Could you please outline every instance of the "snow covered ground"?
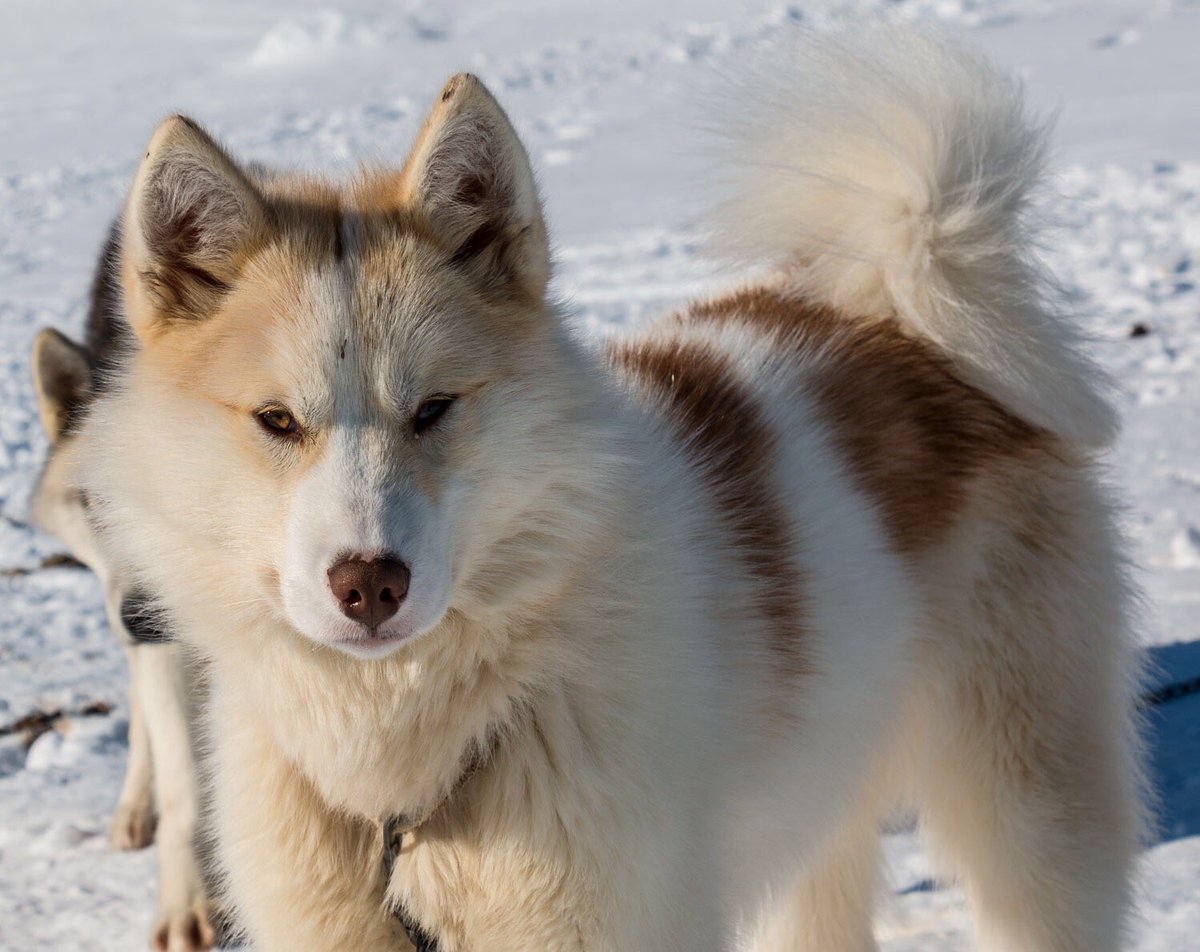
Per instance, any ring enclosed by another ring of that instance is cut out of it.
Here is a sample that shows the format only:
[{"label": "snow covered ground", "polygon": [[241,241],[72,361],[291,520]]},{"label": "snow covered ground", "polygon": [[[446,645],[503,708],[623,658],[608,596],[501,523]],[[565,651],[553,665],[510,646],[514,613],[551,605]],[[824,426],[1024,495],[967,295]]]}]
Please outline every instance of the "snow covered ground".
[{"label": "snow covered ground", "polygon": [[[818,26],[870,13],[944,20],[1026,76],[1035,101],[1060,111],[1059,168],[1048,257],[1079,299],[1102,359],[1122,383],[1126,431],[1111,461],[1149,596],[1144,635],[1164,679],[1200,675],[1200,87],[1200,4],[1192,0],[870,0],[840,3],[709,0],[546,0],[348,3],[109,0],[8,0],[0,42],[0,570],[36,566],[57,544],[19,525],[45,445],[34,410],[27,356],[35,328],[50,324],[77,333],[93,257],[155,121],[169,111],[186,110],[206,122],[241,155],[272,163],[327,169],[401,158],[428,101],[449,73],[467,67],[487,80],[512,114],[538,166],[557,245],[557,287],[581,322],[598,332],[639,321],[706,284],[714,273],[698,253],[697,142],[688,105],[709,70],[731,68],[797,19]],[[149,926],[155,885],[152,852],[110,853],[103,835],[124,766],[124,658],[106,631],[95,581],[82,571],[60,568],[0,576],[0,727],[41,709],[74,712],[63,730],[46,733],[27,751],[19,736],[0,736],[0,949],[140,949]],[[1139,951],[1196,949],[1200,927],[1200,695],[1154,711],[1154,770],[1162,801],[1161,842],[1146,854]],[[967,917],[961,890],[939,882],[913,835],[888,837],[893,893],[879,924],[887,952],[968,948]]]}]

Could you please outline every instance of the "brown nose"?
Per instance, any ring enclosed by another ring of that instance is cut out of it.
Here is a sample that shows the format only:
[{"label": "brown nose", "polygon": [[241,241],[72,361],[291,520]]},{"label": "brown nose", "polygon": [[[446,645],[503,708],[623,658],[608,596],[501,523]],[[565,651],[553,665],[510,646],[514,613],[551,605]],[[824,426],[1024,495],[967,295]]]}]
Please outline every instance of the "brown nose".
[{"label": "brown nose", "polygon": [[410,579],[410,570],[402,563],[389,557],[369,561],[359,558],[349,558],[338,562],[328,570],[329,585],[343,612],[346,616],[373,629],[396,613],[407,593]]}]

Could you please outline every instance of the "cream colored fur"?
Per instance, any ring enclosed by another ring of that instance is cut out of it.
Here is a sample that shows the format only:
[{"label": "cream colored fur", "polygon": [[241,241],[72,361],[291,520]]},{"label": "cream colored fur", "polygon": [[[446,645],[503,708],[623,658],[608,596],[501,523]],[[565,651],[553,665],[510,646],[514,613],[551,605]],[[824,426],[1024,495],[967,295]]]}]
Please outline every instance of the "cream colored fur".
[{"label": "cream colored fur", "polygon": [[[179,632],[211,660],[219,838],[231,900],[262,951],[402,948],[388,905],[399,902],[450,951],[551,950],[867,950],[879,876],[875,823],[896,801],[913,801],[941,854],[968,885],[985,949],[1099,952],[1123,947],[1139,818],[1125,572],[1109,506],[1085,447],[1106,430],[1064,332],[1030,316],[1032,284],[1009,312],[1000,279],[1027,276],[1015,204],[997,203],[969,233],[1011,242],[998,255],[933,257],[927,268],[861,264],[908,232],[877,233],[873,206],[764,168],[734,219],[745,236],[765,228],[764,256],[795,250],[802,266],[781,277],[796,294],[825,295],[850,319],[894,305],[910,330],[938,345],[1054,448],[1015,455],[975,478],[951,532],[916,555],[899,554],[807,385],[824,361],[819,348],[799,356],[748,324],[663,323],[643,340],[685,344],[721,358],[731,385],[751,397],[777,450],[760,477],[783,507],[788,553],[802,582],[804,669],[784,671],[717,499],[671,428],[670,411],[573,340],[543,298],[545,237],[524,152],[496,103],[475,79],[457,76],[444,90],[402,175],[368,178],[343,191],[284,179],[250,187],[217,145],[177,118],[157,132],[129,204],[125,276],[141,349],[87,423],[87,486],[102,508],[106,544],[119,565],[169,602]],[[900,106],[900,132],[922,143],[972,117],[978,135],[905,155],[934,208],[946,207],[941,159],[977,145],[950,184],[984,190],[996,161],[1010,191],[1033,166],[1009,153],[1032,139],[1009,87],[969,56],[910,40],[925,52],[890,85],[859,80],[901,69],[893,58],[816,57],[816,90],[841,89],[860,113]],[[323,572],[342,553],[398,555],[412,565],[409,597],[372,638],[339,614]],[[808,124],[810,154],[868,170],[883,163],[874,139],[837,134]],[[392,815],[430,812],[383,880],[379,825]],[[304,435],[288,443],[255,422],[263,402],[288,407]],[[812,261],[804,230],[827,228],[861,255]],[[418,437],[411,420],[424,399],[458,395],[439,428]],[[173,244],[187,222],[222,208],[218,241]],[[228,285],[214,301],[193,286],[197,267]],[[154,274],[179,283],[180,294],[151,293]],[[1046,388],[1049,370],[1061,371],[1065,400]],[[473,753],[483,764],[459,783]]]}]

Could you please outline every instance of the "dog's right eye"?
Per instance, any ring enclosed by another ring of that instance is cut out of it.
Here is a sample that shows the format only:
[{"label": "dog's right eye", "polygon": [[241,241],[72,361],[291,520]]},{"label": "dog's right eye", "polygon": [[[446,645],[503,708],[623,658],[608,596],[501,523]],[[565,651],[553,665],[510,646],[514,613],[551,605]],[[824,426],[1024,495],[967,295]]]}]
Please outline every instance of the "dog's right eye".
[{"label": "dog's right eye", "polygon": [[414,432],[418,436],[437,424],[455,401],[456,397],[452,395],[438,395],[423,402],[418,409],[413,420]]},{"label": "dog's right eye", "polygon": [[288,439],[297,439],[300,435],[300,428],[292,413],[284,407],[273,405],[269,405],[258,410],[255,415],[260,425],[271,435]]}]

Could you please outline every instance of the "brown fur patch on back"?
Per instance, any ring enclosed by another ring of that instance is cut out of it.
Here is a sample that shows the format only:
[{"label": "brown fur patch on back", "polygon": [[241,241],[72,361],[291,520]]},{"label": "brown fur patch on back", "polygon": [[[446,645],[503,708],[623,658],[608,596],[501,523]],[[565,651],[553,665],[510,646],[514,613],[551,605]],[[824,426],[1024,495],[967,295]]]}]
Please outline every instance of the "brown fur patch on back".
[{"label": "brown fur patch on back", "polygon": [[701,346],[679,340],[615,345],[608,351],[612,362],[665,402],[668,418],[703,475],[716,500],[719,515],[732,536],[742,561],[757,587],[756,608],[770,629],[772,644],[789,674],[800,675],[812,669],[804,645],[804,608],[801,595],[802,577],[793,557],[787,528],[789,517],[770,483],[776,441],[750,396],[738,385],[724,359]]},{"label": "brown fur patch on back", "polygon": [[763,287],[751,287],[692,307],[682,319],[720,322],[739,321],[777,337],[784,345],[813,356],[802,381],[833,433],[835,444],[863,490],[876,502],[894,550],[907,555],[918,553],[943,539],[967,501],[973,479],[994,466],[1049,445],[1049,435],[1016,417],[995,400],[957,378],[950,361],[925,342],[905,335],[895,321],[859,321]]}]

